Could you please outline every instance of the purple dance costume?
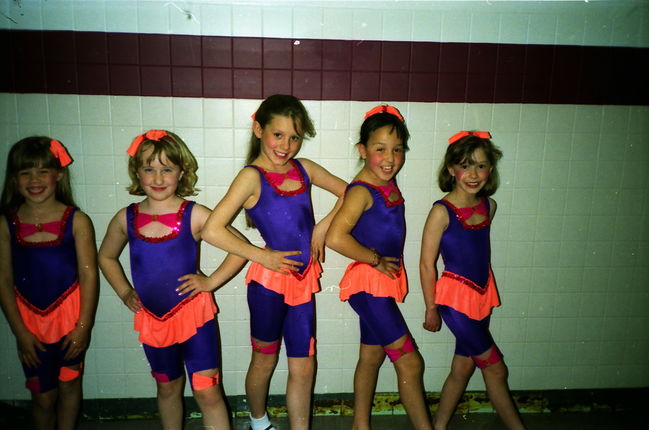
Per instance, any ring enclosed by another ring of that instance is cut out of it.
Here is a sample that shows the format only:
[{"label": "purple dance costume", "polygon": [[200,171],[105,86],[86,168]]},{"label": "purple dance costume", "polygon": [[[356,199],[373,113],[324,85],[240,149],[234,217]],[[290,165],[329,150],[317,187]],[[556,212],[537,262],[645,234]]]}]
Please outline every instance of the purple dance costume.
[{"label": "purple dance costume", "polygon": [[254,168],[259,172],[261,189],[259,198],[255,206],[246,211],[254,223],[269,248],[278,251],[302,251],[299,255],[287,257],[304,263],[297,271],[283,274],[266,269],[260,263],[252,263],[246,276],[248,287],[248,302],[250,314],[251,338],[274,343],[264,348],[252,341],[254,350],[261,353],[272,354],[277,352],[280,341],[283,335],[288,357],[307,357],[314,354],[315,332],[315,305],[313,294],[319,290],[319,278],[321,271],[320,262],[311,260],[311,241],[315,223],[310,193],[311,183],[306,171],[298,160],[293,159],[289,161],[293,167],[289,172],[301,182],[301,186],[293,191],[283,191],[269,179],[274,173],[254,165],[246,166]]},{"label": "purple dance costume", "polygon": [[[73,231],[73,221],[76,208],[67,207],[60,221],[43,224],[22,224],[14,211],[5,214],[8,223],[11,241],[12,264],[17,306],[22,319],[27,328],[44,344],[46,351],[35,350],[41,362],[34,369],[23,364],[24,373],[27,379],[26,386],[31,392],[42,393],[57,388],[59,381],[68,381],[77,378],[80,372],[69,368],[83,362],[85,352],[69,360],[62,359],[67,351],[61,349],[64,337],[73,330],[78,321],[80,308],[80,296],[77,267],[77,257]],[[45,231],[58,235],[52,241],[30,242],[23,238],[40,231]]]},{"label": "purple dance costume", "polygon": [[[184,201],[175,216],[175,221],[169,224],[173,232],[161,237],[146,237],[139,233],[137,226],[145,224],[139,217],[152,217],[145,214],[140,215],[138,203],[130,204],[126,210],[131,269],[133,284],[143,306],[135,315],[135,329],[140,333],[139,337],[152,370],[153,377],[159,382],[169,382],[183,375],[183,360],[190,375],[190,381],[194,390],[206,388],[196,372],[220,367],[218,353],[219,337],[215,318],[216,308],[212,294],[203,292],[191,297],[187,294],[178,295],[176,289],[182,282],[177,279],[183,275],[198,273],[198,245],[191,232],[191,214],[195,202]],[[167,214],[151,218],[165,224],[164,218]],[[218,384],[218,374],[216,379],[206,386]]]},{"label": "purple dance costume", "polygon": [[[380,345],[385,347],[410,332],[395,302],[402,302],[407,292],[407,281],[402,259],[406,233],[404,200],[393,181],[386,191],[379,187],[360,181],[354,181],[348,185],[347,190],[357,186],[365,187],[371,194],[373,201],[372,206],[361,215],[351,232],[352,236],[362,245],[375,251],[380,255],[399,259],[400,271],[393,275],[394,280],[365,263],[354,262],[349,265],[340,283],[340,300],[347,300],[359,316],[361,336],[361,343],[368,345]],[[402,353],[410,352],[415,349],[409,336]],[[389,200],[390,191],[399,193],[399,198],[393,202]],[[385,349],[393,362],[403,354],[393,357],[391,350]]]},{"label": "purple dance costume", "polygon": [[[440,252],[446,267],[437,281],[435,299],[439,312],[445,323],[456,337],[456,354],[473,358],[482,369],[481,360],[476,358],[495,344],[489,331],[489,321],[492,307],[500,305],[498,294],[490,266],[490,241],[489,237],[491,220],[487,215],[485,221],[475,225],[467,224],[461,215],[461,210],[445,200],[440,200],[433,203],[442,205],[448,210],[449,224],[442,236],[440,244]],[[482,198],[480,205],[486,206],[484,213],[489,214],[489,198]]]}]

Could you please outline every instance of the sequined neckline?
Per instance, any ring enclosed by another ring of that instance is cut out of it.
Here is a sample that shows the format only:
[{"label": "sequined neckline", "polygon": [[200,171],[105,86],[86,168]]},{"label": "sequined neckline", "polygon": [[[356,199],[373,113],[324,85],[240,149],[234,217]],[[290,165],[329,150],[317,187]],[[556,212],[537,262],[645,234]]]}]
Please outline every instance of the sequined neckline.
[{"label": "sequined neckline", "polygon": [[283,196],[292,196],[300,194],[306,190],[306,183],[302,172],[295,161],[291,159],[289,162],[293,167],[299,174],[300,187],[295,190],[285,191],[287,190],[282,190],[277,186],[272,183],[268,178],[268,171],[260,166],[251,165],[259,170],[263,174],[264,178],[268,184],[272,187],[276,194]]},{"label": "sequined neckline", "polygon": [[[465,229],[478,230],[485,228],[489,226],[491,222],[489,215],[486,216],[485,220],[477,224],[468,224],[462,217],[459,209],[447,200],[443,199],[442,201],[448,205],[454,213],[457,219]],[[486,207],[486,202],[482,201],[485,205]],[[486,199],[483,196],[482,199]]]},{"label": "sequined neckline", "polygon": [[63,239],[69,218],[74,208],[71,206],[67,206],[60,221],[61,225],[59,235],[55,239],[48,241],[38,241],[34,242],[30,241],[26,241],[20,233],[20,227],[21,223],[16,212],[12,210],[11,216],[16,232],[16,237],[19,244],[28,247],[43,247],[56,246],[60,245]]},{"label": "sequined neckline", "polygon": [[[397,186],[399,196],[396,200],[392,201],[389,200],[389,195],[386,195],[380,187],[370,183],[360,180],[356,180],[349,185],[356,183],[360,183],[368,186],[375,190],[380,194],[383,199],[386,206],[389,207],[397,206],[403,204],[405,201],[400,191]],[[392,182],[394,181],[389,181]]]},{"label": "sequined neckline", "polygon": [[188,200],[184,200],[181,205],[176,215],[176,220],[175,227],[173,227],[171,232],[166,235],[158,237],[151,237],[145,236],[140,233],[136,225],[136,220],[138,216],[139,212],[139,203],[134,203],[134,214],[132,222],[133,224],[133,229],[137,238],[147,242],[153,243],[157,243],[173,239],[177,237],[181,229],[182,220],[184,212],[189,202]]}]

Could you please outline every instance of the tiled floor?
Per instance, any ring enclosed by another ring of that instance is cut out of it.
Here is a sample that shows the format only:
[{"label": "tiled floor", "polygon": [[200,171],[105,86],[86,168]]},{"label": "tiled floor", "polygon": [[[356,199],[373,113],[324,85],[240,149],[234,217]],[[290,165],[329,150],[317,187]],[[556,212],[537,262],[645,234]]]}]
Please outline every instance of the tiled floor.
[{"label": "tiled floor", "polygon": [[[639,412],[635,414],[625,413],[564,413],[524,414],[523,418],[528,430],[636,430],[645,429],[647,421]],[[475,413],[463,415],[457,415],[451,423],[450,430],[495,430],[505,429],[495,414]],[[158,420],[131,420],[129,421],[83,421],[78,430],[158,430],[160,426]],[[406,416],[399,415],[373,416],[373,430],[407,430],[411,428]],[[319,416],[314,418],[312,430],[349,430],[351,426],[351,417],[327,417]],[[27,422],[18,422],[10,424],[3,423],[0,427],[4,430],[25,430],[31,428]],[[277,418],[272,420],[278,430],[289,430],[289,426],[286,418]],[[186,430],[204,430],[200,419],[187,421]],[[248,430],[248,425],[247,419],[236,419],[232,430]]]}]

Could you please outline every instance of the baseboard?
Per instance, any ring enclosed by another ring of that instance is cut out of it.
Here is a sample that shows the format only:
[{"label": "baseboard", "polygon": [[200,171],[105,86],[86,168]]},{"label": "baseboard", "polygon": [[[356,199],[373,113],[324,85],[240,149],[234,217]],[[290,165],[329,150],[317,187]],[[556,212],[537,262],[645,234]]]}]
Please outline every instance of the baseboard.
[{"label": "baseboard", "polygon": [[[590,412],[619,412],[640,410],[649,403],[649,387],[642,388],[518,391],[512,393],[521,413]],[[156,398],[110,399],[85,399],[83,409],[84,419],[91,420],[144,419],[153,418],[157,415]],[[314,415],[353,415],[353,393],[339,393],[337,394],[315,394],[314,399]],[[465,393],[456,413],[493,413],[494,411],[485,392],[473,391]],[[376,393],[372,414],[379,415],[400,415],[405,413],[397,393]],[[30,404],[29,400],[0,400],[0,424],[4,417],[13,420],[28,417]],[[268,402],[268,411],[271,416],[286,416],[285,396],[281,395],[271,395]],[[228,402],[233,416],[247,416],[247,406],[245,396],[228,396]],[[200,417],[200,412],[193,398],[189,397],[184,399],[188,417]],[[427,393],[427,401],[432,413],[436,411],[440,397],[440,393]]]}]

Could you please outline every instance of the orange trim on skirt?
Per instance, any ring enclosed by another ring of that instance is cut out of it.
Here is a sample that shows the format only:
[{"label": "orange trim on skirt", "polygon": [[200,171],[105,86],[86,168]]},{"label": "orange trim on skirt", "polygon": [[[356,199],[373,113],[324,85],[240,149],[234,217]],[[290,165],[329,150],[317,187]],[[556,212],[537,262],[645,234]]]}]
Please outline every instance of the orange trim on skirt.
[{"label": "orange trim on skirt", "polygon": [[402,263],[399,272],[393,274],[394,279],[379,271],[367,263],[362,263],[357,261],[352,263],[348,266],[344,275],[340,282],[340,290],[339,294],[340,300],[344,301],[348,300],[350,296],[359,292],[365,292],[375,297],[392,297],[398,302],[402,302],[408,292],[407,276]]},{"label": "orange trim on skirt", "polygon": [[245,280],[248,285],[252,280],[262,285],[266,288],[270,290],[283,295],[285,303],[292,306],[296,306],[310,301],[313,293],[320,291],[319,280],[322,270],[319,261],[312,259],[306,269],[302,274],[292,272],[283,274],[266,268],[259,263],[253,262],[248,270]]},{"label": "orange trim on skirt", "polygon": [[435,303],[449,306],[475,320],[482,320],[490,314],[493,307],[500,306],[500,300],[492,271],[489,269],[489,277],[485,289],[476,286],[472,281],[454,273],[444,271],[435,284]]},{"label": "orange trim on skirt", "polygon": [[27,329],[37,337],[39,341],[48,344],[56,343],[62,338],[73,330],[79,318],[80,310],[80,290],[78,281],[71,286],[53,303],[46,310],[41,310],[35,307],[31,304],[15,289],[16,301],[19,313]]},{"label": "orange trim on skirt", "polygon": [[164,347],[183,342],[197,333],[197,329],[201,327],[208,321],[212,320],[218,310],[211,293],[203,292],[184,300],[162,317],[158,317],[145,308],[143,308],[135,314],[134,323],[134,329],[139,332],[139,341],[147,345],[155,347]]}]

